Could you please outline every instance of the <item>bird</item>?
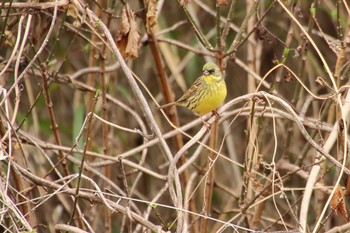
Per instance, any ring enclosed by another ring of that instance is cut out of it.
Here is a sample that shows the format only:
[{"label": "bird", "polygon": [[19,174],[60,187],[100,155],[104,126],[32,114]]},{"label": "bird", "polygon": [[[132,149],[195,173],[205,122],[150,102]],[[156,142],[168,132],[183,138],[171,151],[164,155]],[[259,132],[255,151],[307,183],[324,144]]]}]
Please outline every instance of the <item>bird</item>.
[{"label": "bird", "polygon": [[169,107],[175,105],[184,107],[190,110],[201,118],[205,125],[205,123],[202,118],[202,116],[212,111],[217,117],[219,116],[216,110],[222,103],[225,99],[227,94],[227,90],[225,81],[219,67],[213,62],[209,62],[205,64],[204,63],[202,75],[198,78],[195,81],[192,85],[177,101],[166,104],[155,108],[158,110]]}]

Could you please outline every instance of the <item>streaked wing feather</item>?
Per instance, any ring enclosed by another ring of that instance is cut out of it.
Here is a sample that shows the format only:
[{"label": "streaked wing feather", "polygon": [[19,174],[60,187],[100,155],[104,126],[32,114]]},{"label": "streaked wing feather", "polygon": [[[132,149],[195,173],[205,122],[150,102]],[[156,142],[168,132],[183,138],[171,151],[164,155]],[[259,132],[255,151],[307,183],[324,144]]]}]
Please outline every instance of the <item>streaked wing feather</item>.
[{"label": "streaked wing feather", "polygon": [[189,89],[176,101],[179,105],[184,106],[186,106],[189,100],[189,98],[194,96],[198,93],[198,89],[203,87],[203,82],[205,83],[201,76],[196,80],[195,81]]}]

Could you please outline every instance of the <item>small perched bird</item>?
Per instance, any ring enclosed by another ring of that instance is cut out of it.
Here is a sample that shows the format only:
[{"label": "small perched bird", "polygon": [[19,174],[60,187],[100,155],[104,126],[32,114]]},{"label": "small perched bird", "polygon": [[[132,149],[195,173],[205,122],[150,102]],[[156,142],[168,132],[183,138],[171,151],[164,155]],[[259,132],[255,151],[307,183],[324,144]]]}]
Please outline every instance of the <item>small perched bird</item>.
[{"label": "small perched bird", "polygon": [[216,108],[225,100],[227,93],[226,85],[221,72],[218,66],[211,62],[207,62],[203,67],[203,73],[181,97],[177,101],[160,106],[155,109],[162,109],[174,105],[181,106],[185,107],[201,117],[207,113],[212,112],[217,115]]}]

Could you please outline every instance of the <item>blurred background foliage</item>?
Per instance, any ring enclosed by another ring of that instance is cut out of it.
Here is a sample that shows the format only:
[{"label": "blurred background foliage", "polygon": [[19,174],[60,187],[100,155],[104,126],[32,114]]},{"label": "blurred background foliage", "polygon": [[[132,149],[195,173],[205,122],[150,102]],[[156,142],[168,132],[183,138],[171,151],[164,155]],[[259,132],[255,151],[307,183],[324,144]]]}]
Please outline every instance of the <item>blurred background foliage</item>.
[{"label": "blurred background foliage", "polygon": [[[310,142],[312,140],[322,147],[330,140],[332,126],[337,130],[336,139],[327,152],[347,167],[347,133],[338,129],[338,124],[347,126],[347,112],[339,107],[348,104],[350,23],[349,2],[344,0],[270,1],[203,0],[76,1],[59,0],[50,2],[1,1],[0,5],[1,163],[1,232],[51,232],[84,230],[88,232],[147,232],[159,230],[175,232],[298,231],[333,232],[349,228],[347,212],[347,196],[350,192],[345,174],[340,183],[344,170],[328,160],[318,160],[322,156]],[[178,99],[201,74],[205,61],[215,61],[224,73],[228,91],[224,111],[217,126],[218,134],[204,130],[202,122],[186,108],[171,108],[163,112],[154,110],[157,105]],[[196,135],[201,135],[182,156],[178,163],[183,199],[184,221],[173,207],[178,207],[169,193],[169,160],[154,127],[159,127],[162,133],[175,132],[166,141],[173,156]],[[307,205],[302,203],[305,187],[311,176],[317,180]],[[120,64],[125,62],[132,73],[141,92],[137,95]],[[123,57],[121,62],[102,26],[106,25]],[[146,99],[152,113],[152,118],[147,112],[139,96]],[[261,95],[261,90],[278,98],[278,102]],[[298,118],[284,108],[281,102],[291,107]],[[321,171],[315,174],[311,170],[320,165]],[[112,206],[113,212],[102,197],[102,193]],[[297,126],[296,122],[304,124],[306,131]],[[217,141],[210,145],[209,138],[215,137]],[[199,142],[213,148],[214,154]],[[96,16],[102,21],[97,21],[90,15]],[[153,116],[157,126],[152,125]]]}]

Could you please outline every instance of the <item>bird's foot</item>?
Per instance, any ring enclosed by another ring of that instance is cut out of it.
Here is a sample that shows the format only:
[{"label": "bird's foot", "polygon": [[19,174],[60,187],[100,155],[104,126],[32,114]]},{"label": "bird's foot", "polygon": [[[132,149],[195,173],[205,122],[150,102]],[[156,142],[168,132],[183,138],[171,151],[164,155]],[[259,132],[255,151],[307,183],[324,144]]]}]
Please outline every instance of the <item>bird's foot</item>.
[{"label": "bird's foot", "polygon": [[204,118],[200,117],[202,121],[204,126],[205,126],[208,131],[210,131],[211,124],[208,122],[202,119]]},{"label": "bird's foot", "polygon": [[211,116],[214,116],[215,114],[216,120],[217,121],[219,121],[220,117],[220,114],[215,110],[212,111],[213,115]]}]

